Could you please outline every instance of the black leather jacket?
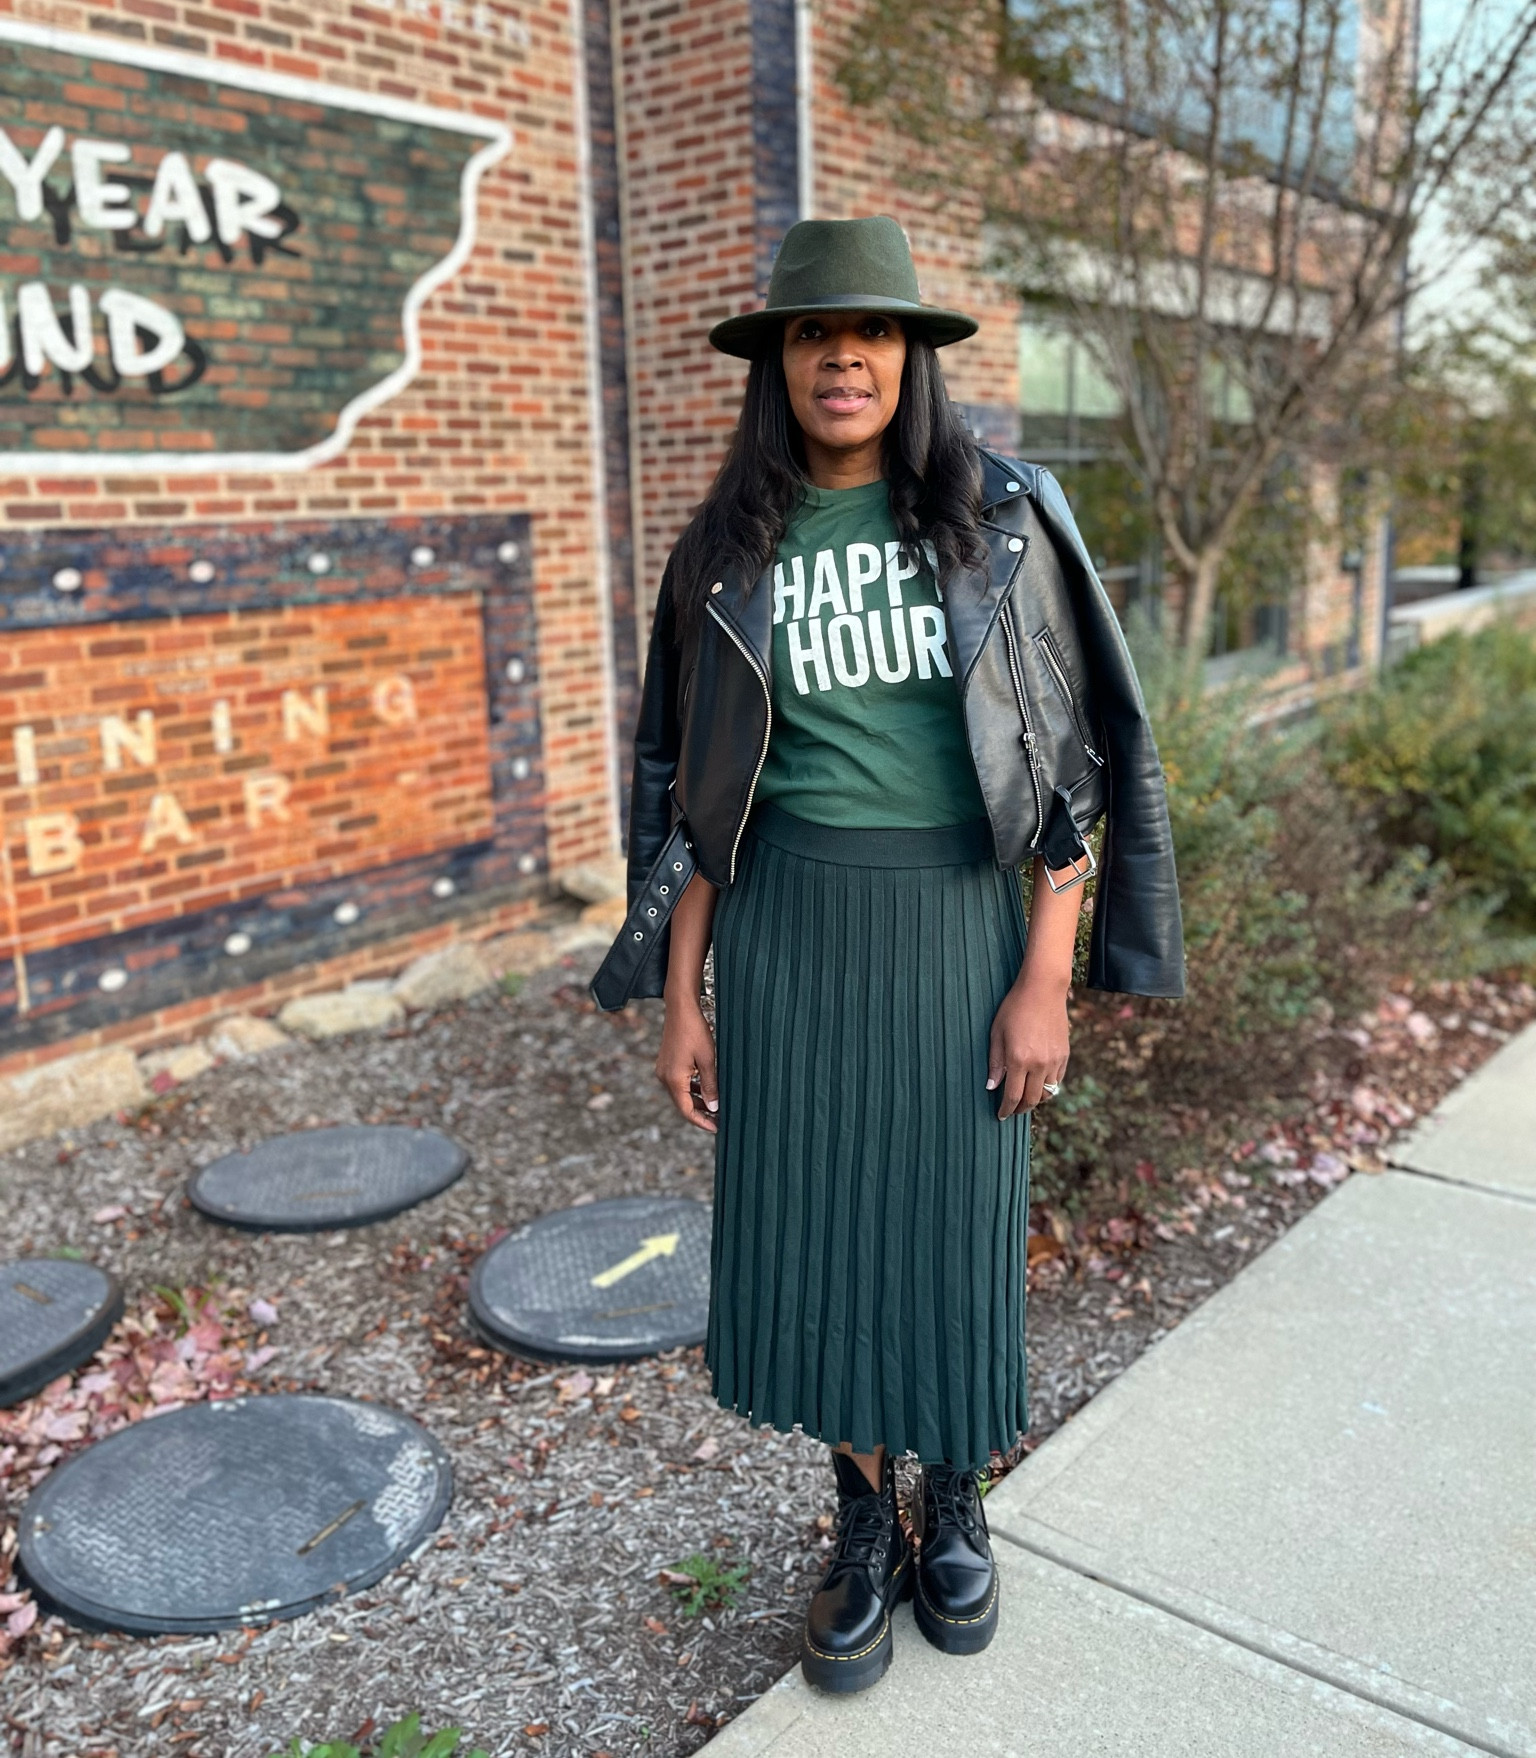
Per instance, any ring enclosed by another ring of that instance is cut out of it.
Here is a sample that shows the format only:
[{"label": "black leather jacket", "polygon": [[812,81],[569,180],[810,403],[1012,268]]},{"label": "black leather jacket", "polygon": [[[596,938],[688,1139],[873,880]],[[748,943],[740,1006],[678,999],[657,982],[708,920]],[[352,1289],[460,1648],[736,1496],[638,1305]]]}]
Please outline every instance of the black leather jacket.
[{"label": "black leather jacket", "polygon": [[[1046,470],[983,452],[983,528],[988,564],[957,572],[944,590],[951,659],[999,865],[1019,865],[1040,853],[1054,872],[1073,860],[1086,867],[1083,837],[1106,818],[1095,893],[1087,979],[1090,987],[1155,996],[1180,996],[1184,987],[1181,919],[1163,774],[1129,651],[1060,487]],[[669,568],[658,599],[637,733],[630,817],[628,918],[591,986],[600,1007],[664,992],[670,910],[696,869],[719,888],[732,883],[771,729],[771,579],[766,575],[749,591],[728,570],[711,589],[702,626],[678,638]]]}]

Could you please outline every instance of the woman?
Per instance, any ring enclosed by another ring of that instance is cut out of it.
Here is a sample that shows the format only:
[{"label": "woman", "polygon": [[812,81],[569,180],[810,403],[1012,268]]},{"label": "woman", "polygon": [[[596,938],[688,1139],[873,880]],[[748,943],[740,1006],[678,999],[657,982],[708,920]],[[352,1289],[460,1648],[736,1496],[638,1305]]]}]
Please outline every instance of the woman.
[{"label": "woman", "polygon": [[[911,1592],[922,1633],[948,1653],[983,1649],[997,1627],[998,1591],[978,1476],[1026,1427],[1024,1317],[1029,1111],[1059,1088],[1069,1059],[1067,1001],[1090,829],[1106,817],[1087,976],[1093,986],[1164,996],[1183,992],[1179,912],[1161,771],[1125,643],[1058,487],[1044,472],[978,451],[948,399],[934,350],[977,329],[963,314],[922,305],[904,233],[884,217],[798,223],[783,240],[764,310],[716,325],[711,343],[752,362],[735,442],[706,500],[675,548],[660,589],[637,740],[630,826],[630,917],[592,986],[601,1005],[665,993],[658,1074],[684,1116],[717,1139],[708,1361],[720,1403],[756,1421],[829,1442],[839,1504],[833,1558],[808,1610],[801,1664],[811,1682],[838,1692],[872,1685],[890,1664],[890,1608]],[[915,1561],[898,1515],[892,1457],[910,1450],[922,1461]],[[714,947],[718,1049],[699,1000],[709,945]],[[1029,860],[1036,878],[1027,935],[1017,869]]]}]

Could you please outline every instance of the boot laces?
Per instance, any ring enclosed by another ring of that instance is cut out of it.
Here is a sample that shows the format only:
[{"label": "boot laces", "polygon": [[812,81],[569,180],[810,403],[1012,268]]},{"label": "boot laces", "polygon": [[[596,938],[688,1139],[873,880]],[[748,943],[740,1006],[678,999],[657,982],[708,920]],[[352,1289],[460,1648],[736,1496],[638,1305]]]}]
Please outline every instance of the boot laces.
[{"label": "boot laces", "polygon": [[833,1561],[849,1561],[866,1564],[872,1561],[872,1554],[886,1532],[888,1521],[883,1496],[873,1493],[851,1497],[839,1508],[836,1518],[836,1542]]},{"label": "boot laces", "polygon": [[955,1525],[970,1537],[976,1535],[980,1529],[978,1514],[979,1497],[978,1474],[944,1468],[928,1473],[928,1485],[933,1496],[939,1524]]}]

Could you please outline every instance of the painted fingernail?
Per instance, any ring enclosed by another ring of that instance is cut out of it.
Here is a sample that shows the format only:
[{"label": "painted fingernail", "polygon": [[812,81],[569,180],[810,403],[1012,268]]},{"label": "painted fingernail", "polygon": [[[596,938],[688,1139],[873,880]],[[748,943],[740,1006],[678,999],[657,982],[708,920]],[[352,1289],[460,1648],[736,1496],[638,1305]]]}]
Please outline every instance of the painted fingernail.
[{"label": "painted fingernail", "polygon": [[709,1099],[705,1101],[707,1110],[712,1113],[717,1112],[719,1108],[719,1103],[717,1099]]},{"label": "painted fingernail", "polygon": [[986,1090],[990,1091],[995,1089],[999,1084],[997,1078],[989,1077],[986,1083]]}]

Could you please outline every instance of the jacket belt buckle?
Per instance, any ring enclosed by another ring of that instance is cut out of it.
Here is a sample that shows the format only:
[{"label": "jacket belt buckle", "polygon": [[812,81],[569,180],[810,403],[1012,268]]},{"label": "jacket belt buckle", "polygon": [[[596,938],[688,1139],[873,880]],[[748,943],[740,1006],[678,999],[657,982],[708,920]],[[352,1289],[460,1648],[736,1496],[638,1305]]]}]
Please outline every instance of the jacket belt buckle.
[{"label": "jacket belt buckle", "polygon": [[1085,844],[1080,855],[1074,858],[1064,870],[1070,872],[1072,876],[1058,883],[1049,867],[1045,867],[1045,877],[1052,892],[1060,895],[1084,883],[1097,872],[1097,864],[1092,848]]}]

